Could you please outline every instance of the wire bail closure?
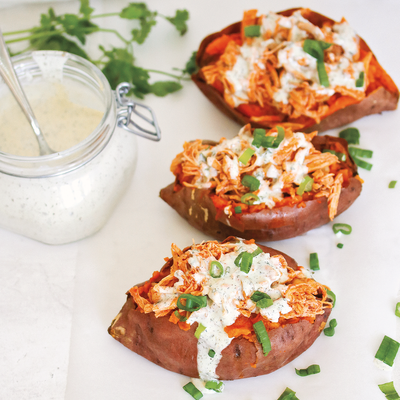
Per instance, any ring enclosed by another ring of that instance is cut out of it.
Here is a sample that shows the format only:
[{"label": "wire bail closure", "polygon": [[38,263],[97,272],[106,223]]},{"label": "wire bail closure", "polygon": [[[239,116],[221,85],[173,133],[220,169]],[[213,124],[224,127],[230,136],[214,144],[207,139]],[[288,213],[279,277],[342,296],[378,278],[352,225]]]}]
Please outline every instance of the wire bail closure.
[{"label": "wire bail closure", "polygon": [[[155,141],[161,141],[161,133],[155,114],[151,108],[142,104],[137,103],[130,98],[126,97],[125,96],[133,86],[127,82],[123,82],[118,85],[116,89],[116,96],[118,105],[125,108],[118,110],[117,116],[117,125],[131,133]],[[143,121],[147,126],[151,126],[154,128],[150,130],[138,124],[139,120],[143,125]],[[144,115],[140,110],[146,110],[148,114],[152,116],[150,118]]]}]

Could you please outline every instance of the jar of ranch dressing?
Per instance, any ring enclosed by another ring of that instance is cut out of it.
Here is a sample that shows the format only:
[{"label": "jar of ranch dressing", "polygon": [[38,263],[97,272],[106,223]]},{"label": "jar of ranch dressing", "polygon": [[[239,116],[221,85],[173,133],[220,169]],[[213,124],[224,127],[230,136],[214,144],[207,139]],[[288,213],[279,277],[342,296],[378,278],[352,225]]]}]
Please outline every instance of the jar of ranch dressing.
[{"label": "jar of ranch dressing", "polygon": [[96,232],[104,225],[118,201],[124,193],[131,180],[136,165],[137,149],[135,133],[153,140],[160,140],[160,132],[154,115],[149,108],[134,102],[125,96],[131,87],[128,83],[120,84],[114,93],[106,78],[98,68],[83,58],[65,52],[49,51],[40,51],[13,57],[14,67],[46,139],[56,153],[40,157],[35,135],[4,82],[0,81],[0,227],[48,244],[61,244],[79,240]]}]

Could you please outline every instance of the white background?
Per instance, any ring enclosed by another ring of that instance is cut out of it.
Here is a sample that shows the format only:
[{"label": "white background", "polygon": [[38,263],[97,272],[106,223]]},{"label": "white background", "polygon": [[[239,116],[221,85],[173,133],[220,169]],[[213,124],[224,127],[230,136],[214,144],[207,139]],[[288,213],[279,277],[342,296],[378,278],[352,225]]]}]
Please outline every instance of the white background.
[{"label": "white background", "polygon": [[[145,280],[163,265],[163,258],[169,256],[172,241],[181,247],[210,238],[192,228],[158,197],[159,190],[174,180],[168,168],[185,140],[200,138],[219,140],[220,136],[233,137],[240,127],[218,112],[191,82],[186,82],[183,90],[165,98],[147,97],[145,103],[155,110],[164,136],[159,144],[138,138],[139,157],[137,169],[128,190],[105,227],[95,235],[79,242],[61,246],[48,246],[0,229],[0,399],[21,400],[45,399],[66,400],[95,399],[190,399],[181,388],[189,378],[162,369],[126,349],[108,335],[107,328],[125,301],[125,292],[136,283]],[[310,252],[318,252],[321,269],[314,275],[317,280],[330,286],[339,299],[332,315],[338,322],[335,337],[321,336],[310,349],[290,364],[270,375],[227,383],[224,393],[218,399],[259,400],[275,400],[289,386],[300,400],[385,399],[376,385],[393,380],[400,393],[400,366],[387,373],[374,367],[374,356],[384,334],[400,340],[399,321],[394,314],[394,306],[399,299],[400,279],[400,257],[399,208],[400,200],[399,111],[367,117],[352,124],[361,131],[360,147],[374,151],[372,171],[359,170],[365,182],[361,197],[336,222],[349,223],[353,228],[352,235],[336,238],[330,224],[297,238],[269,244],[293,256],[299,264],[307,266]],[[241,19],[243,9],[257,8],[260,12],[277,11],[302,5],[339,21],[343,15],[369,45],[381,63],[396,83],[400,84],[399,25],[400,3],[396,0],[380,0],[291,1],[149,0],[148,7],[171,17],[177,8],[190,11],[189,32],[181,38],[167,22],[160,20],[143,46],[134,46],[138,66],[169,71],[174,67],[182,68],[203,37]],[[0,26],[3,32],[28,28],[38,23],[41,14],[51,3],[57,13],[78,11],[78,1],[18,5],[0,10]],[[97,14],[121,10],[128,1],[91,1]],[[98,33],[89,40],[88,49],[96,54],[97,43],[120,45],[112,35]],[[97,23],[119,29],[127,35],[133,27],[132,22],[111,18]],[[321,374],[298,378],[293,368],[303,368],[315,363],[321,365]],[[387,189],[391,179],[399,181],[396,189]],[[344,245],[342,250],[335,246],[340,240]],[[338,129],[329,134],[337,135]]]}]

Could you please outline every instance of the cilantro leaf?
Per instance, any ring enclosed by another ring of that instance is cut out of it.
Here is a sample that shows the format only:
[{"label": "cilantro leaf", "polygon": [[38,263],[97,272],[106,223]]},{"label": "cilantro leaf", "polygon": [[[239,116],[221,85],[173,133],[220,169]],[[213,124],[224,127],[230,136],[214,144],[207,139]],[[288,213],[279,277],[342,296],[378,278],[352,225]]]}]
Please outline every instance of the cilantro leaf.
[{"label": "cilantro leaf", "polygon": [[66,33],[69,35],[77,37],[82,44],[86,44],[86,35],[98,30],[98,26],[94,24],[88,20],[79,18],[73,14],[66,14],[62,17],[57,19],[64,28]]},{"label": "cilantro leaf", "polygon": [[132,64],[122,60],[110,59],[103,67],[102,71],[108,80],[112,88],[115,89],[119,83],[124,82],[130,82],[132,75]]},{"label": "cilantro leaf", "polygon": [[93,13],[94,9],[89,6],[89,0],[80,0],[80,10],[79,10],[81,14],[83,14],[84,17],[89,18],[92,13]]},{"label": "cilantro leaf", "polygon": [[189,18],[189,13],[188,11],[184,9],[185,10],[176,10],[176,13],[174,17],[166,17],[166,19],[174,25],[179,32],[181,36],[185,34],[186,33],[188,28],[186,22]]},{"label": "cilantro leaf", "polygon": [[155,94],[157,96],[162,97],[166,96],[166,95],[177,91],[181,89],[182,85],[178,82],[174,81],[157,81],[151,85],[151,92]]},{"label": "cilantro leaf", "polygon": [[191,56],[187,63],[186,62],[185,69],[181,71],[190,75],[197,72],[198,68],[196,61],[196,59],[197,51],[194,51]]},{"label": "cilantro leaf", "polygon": [[55,34],[51,36],[44,39],[34,41],[34,45],[37,50],[48,50],[65,51],[82,57],[86,59],[90,60],[89,56],[87,55],[85,51],[81,48],[74,42],[68,39],[63,36],[58,34]]},{"label": "cilantro leaf", "polygon": [[147,7],[148,6],[144,3],[130,3],[127,7],[122,10],[119,14],[121,18],[130,19],[138,19],[145,18],[149,17],[152,13]]},{"label": "cilantro leaf", "polygon": [[131,32],[132,36],[132,40],[137,42],[139,44],[143,44],[145,40],[149,34],[151,30],[152,26],[156,25],[156,21],[154,19],[152,20],[147,20],[141,19],[140,22],[141,29],[133,29]]}]

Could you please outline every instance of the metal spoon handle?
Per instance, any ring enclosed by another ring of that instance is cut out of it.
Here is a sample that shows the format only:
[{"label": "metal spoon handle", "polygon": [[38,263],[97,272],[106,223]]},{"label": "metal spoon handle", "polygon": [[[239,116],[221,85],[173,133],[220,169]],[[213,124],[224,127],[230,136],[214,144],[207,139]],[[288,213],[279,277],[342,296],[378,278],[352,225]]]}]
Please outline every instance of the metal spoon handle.
[{"label": "metal spoon handle", "polygon": [[33,129],[39,144],[40,151],[40,155],[45,155],[55,153],[48,145],[42,134],[38,123],[35,117],[32,109],[21,86],[12,64],[1,30],[0,31],[0,74],[3,79],[11,91],[16,100],[17,101]]}]

